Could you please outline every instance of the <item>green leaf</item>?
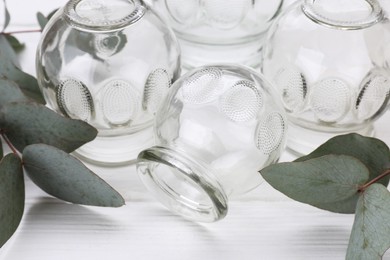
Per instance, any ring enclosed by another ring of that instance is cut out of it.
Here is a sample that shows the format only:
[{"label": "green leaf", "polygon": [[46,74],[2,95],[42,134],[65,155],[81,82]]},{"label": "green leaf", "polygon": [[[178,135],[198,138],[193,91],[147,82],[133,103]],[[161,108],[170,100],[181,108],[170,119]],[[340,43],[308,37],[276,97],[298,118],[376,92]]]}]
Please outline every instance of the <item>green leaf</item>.
[{"label": "green leaf", "polygon": [[17,58],[15,53],[12,47],[8,41],[6,36],[0,34],[0,77],[8,79],[14,81],[20,87],[22,91],[27,97],[31,98],[38,103],[45,104],[45,101],[40,90],[37,80],[32,76],[24,72],[19,68]]},{"label": "green leaf", "polygon": [[20,159],[13,154],[9,154],[3,158],[0,163],[0,247],[2,247],[14,233],[19,225],[23,215],[24,209],[25,192],[22,165]]},{"label": "green leaf", "polygon": [[5,18],[3,27],[3,31],[7,28],[9,24],[11,19],[10,14],[7,7],[6,2],[6,0],[3,0],[4,4],[4,12],[5,16],[4,16]]},{"label": "green leaf", "polygon": [[[390,160],[390,152],[389,148],[385,143],[378,139],[363,136],[354,133],[350,134],[337,136],[329,140],[310,154],[296,160],[297,162],[319,157],[325,155],[331,154],[348,155],[356,158],[366,165],[370,173],[369,181],[380,175],[388,168]],[[379,182],[386,186],[389,184],[390,176],[380,180]]]},{"label": "green leaf", "polygon": [[48,19],[40,12],[38,12],[36,16],[37,16],[37,19],[41,29],[42,31],[46,25],[48,21]]},{"label": "green leaf", "polygon": [[6,38],[9,43],[15,52],[19,52],[25,48],[25,44],[21,43],[17,38],[11,35],[8,34],[4,36],[6,37]]},{"label": "green leaf", "polygon": [[347,252],[346,260],[376,260],[374,259],[380,260],[384,254],[390,247],[390,193],[387,188],[380,184],[373,184],[361,195],[357,203],[356,214]]},{"label": "green leaf", "polygon": [[36,16],[37,16],[37,19],[40,26],[41,30],[43,30],[49,21],[52,17],[58,10],[58,8],[52,11],[46,16],[45,16],[40,12],[38,12]]},{"label": "green leaf", "polygon": [[[381,174],[388,168],[388,164],[390,160],[390,152],[388,147],[385,143],[378,139],[363,136],[354,133],[350,134],[337,136],[329,140],[310,154],[296,160],[296,162],[300,162],[330,154],[340,154],[352,156],[358,159],[368,168],[370,175],[369,180],[372,180]],[[355,212],[356,204],[359,197],[360,196],[356,195],[349,198],[344,201],[340,201],[338,205],[334,203],[332,205],[332,211],[340,213],[348,213],[350,214]],[[386,186],[388,185],[390,177],[384,177],[379,182]],[[321,208],[329,208],[329,205],[324,204],[318,206]]]},{"label": "green leaf", "polygon": [[25,96],[17,85],[17,84],[11,81],[6,79],[0,78],[0,106],[1,106],[7,103],[19,101],[27,101],[27,100],[26,96]]},{"label": "green leaf", "polygon": [[337,209],[344,206],[343,202],[357,195],[359,187],[367,182],[369,174],[367,168],[360,161],[353,157],[345,155],[327,155],[321,157],[299,162],[282,163],[269,166],[260,171],[265,180],[272,186],[286,195],[295,200],[312,205],[316,207],[331,211],[337,211]]},{"label": "green leaf", "polygon": [[11,64],[19,67],[18,59],[16,55],[8,41],[6,35],[2,34],[0,34],[0,61],[1,59],[0,68],[0,76],[1,76],[6,68]]},{"label": "green leaf", "polygon": [[[41,92],[36,78],[24,72],[14,65],[10,64],[2,73],[0,69],[0,76],[4,77],[15,82],[26,96],[41,104],[45,104],[46,103]],[[1,69],[1,65],[0,63],[0,67]]]},{"label": "green leaf", "polygon": [[346,199],[330,203],[318,203],[317,206],[319,208],[331,211],[337,213],[350,214],[354,214],[356,209],[356,206],[359,196],[358,192],[352,196]]},{"label": "green leaf", "polygon": [[0,108],[0,127],[3,128],[7,136],[18,150],[22,151],[27,145],[41,143],[52,145],[67,152],[71,152],[95,138],[97,134],[97,130],[93,127],[83,121],[66,118],[42,105],[31,102],[14,102],[6,105]]},{"label": "green leaf", "polygon": [[56,148],[42,144],[36,144],[25,147],[23,154],[24,166],[31,180],[49,194],[66,201],[79,204],[98,206],[117,207],[124,205],[124,200],[120,194],[95,174],[84,166],[81,162],[68,154]]}]

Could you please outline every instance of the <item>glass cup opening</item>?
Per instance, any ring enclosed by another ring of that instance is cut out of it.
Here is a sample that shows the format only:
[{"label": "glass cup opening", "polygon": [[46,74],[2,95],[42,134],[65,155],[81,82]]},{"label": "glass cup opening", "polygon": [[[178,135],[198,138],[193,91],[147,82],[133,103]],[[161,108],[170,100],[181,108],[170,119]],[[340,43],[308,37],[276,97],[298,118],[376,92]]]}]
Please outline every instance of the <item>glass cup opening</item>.
[{"label": "glass cup opening", "polygon": [[158,147],[153,147],[144,151],[138,156],[137,169],[139,175],[142,181],[149,191],[164,205],[172,211],[184,217],[193,221],[204,222],[213,222],[221,219],[225,217],[227,213],[227,198],[221,186],[208,169],[179,153],[168,148]]},{"label": "glass cup opening", "polygon": [[66,19],[77,28],[82,30],[103,31],[117,30],[134,23],[141,19],[145,13],[146,8],[140,0],[112,0],[108,1],[102,0],[70,0],[65,7]]},{"label": "glass cup opening", "polygon": [[316,23],[333,28],[345,30],[356,30],[369,27],[381,21],[384,17],[382,9],[378,1],[376,0],[335,0],[305,0],[302,6],[303,13],[310,19]]}]

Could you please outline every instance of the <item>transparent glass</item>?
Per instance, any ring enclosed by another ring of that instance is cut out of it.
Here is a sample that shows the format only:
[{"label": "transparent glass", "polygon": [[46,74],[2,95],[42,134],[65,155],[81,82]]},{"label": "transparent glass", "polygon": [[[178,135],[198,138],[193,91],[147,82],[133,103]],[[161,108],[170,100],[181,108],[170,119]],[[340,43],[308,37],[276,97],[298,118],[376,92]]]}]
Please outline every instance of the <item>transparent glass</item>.
[{"label": "transparent glass", "polygon": [[72,0],[56,13],[44,30],[37,52],[37,74],[40,87],[49,106],[55,110],[71,118],[84,120],[98,129],[98,138],[75,151],[78,155],[92,162],[106,164],[119,164],[134,161],[141,150],[153,144],[152,122],[158,106],[174,80],[180,75],[179,47],[174,34],[153,11],[142,2],[137,0]]},{"label": "transparent glass", "polygon": [[306,154],[325,141],[335,135],[351,132],[356,132],[366,135],[373,135],[373,121],[381,115],[385,110],[389,100],[390,86],[390,72],[389,68],[390,54],[390,24],[388,19],[384,16],[380,5],[374,0],[307,0],[297,3],[281,15],[270,29],[264,49],[261,70],[268,79],[272,80],[279,90],[279,94],[282,98],[291,126],[289,132],[288,147],[300,154]]},{"label": "transparent glass", "polygon": [[224,62],[239,63],[255,67],[259,65],[262,41],[271,22],[277,15],[281,9],[283,0],[231,0],[227,1],[221,0],[153,0],[153,6],[168,22],[171,25],[179,39],[182,50],[183,66],[187,68],[191,68],[217,62]]},{"label": "transparent glass", "polygon": [[268,165],[277,161],[284,146],[286,129],[284,111],[276,92],[264,78],[253,70],[236,65],[217,65],[197,68],[187,73],[172,85],[167,97],[156,115],[155,132],[157,145],[140,153],[137,164],[137,170],[143,182],[152,194],[172,211],[192,220],[210,222],[223,218],[227,214],[228,198],[244,193],[258,186],[262,181],[259,170]]}]

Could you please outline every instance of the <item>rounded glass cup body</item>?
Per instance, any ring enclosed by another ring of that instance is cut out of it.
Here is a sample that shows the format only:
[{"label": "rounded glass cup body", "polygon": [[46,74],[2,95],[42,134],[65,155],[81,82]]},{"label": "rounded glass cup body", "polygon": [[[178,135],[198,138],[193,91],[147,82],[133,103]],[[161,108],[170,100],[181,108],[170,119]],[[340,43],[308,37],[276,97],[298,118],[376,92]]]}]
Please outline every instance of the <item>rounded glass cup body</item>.
[{"label": "rounded glass cup body", "polygon": [[318,1],[306,0],[295,4],[282,14],[270,29],[264,49],[261,70],[267,78],[272,81],[279,90],[290,124],[288,142],[287,146],[299,154],[307,154],[334,135],[352,132],[356,132],[366,135],[373,135],[372,122],[384,112],[389,99],[390,87],[390,73],[389,69],[390,53],[390,24],[388,19],[384,17],[380,6],[373,0],[366,1],[346,0],[322,0]]},{"label": "rounded glass cup body", "polygon": [[89,161],[106,165],[128,163],[136,159],[138,153],[143,149],[153,144],[152,122],[158,106],[174,80],[180,75],[180,55],[178,43],[172,31],[163,23],[161,19],[142,2],[137,0],[74,0],[69,2],[53,16],[45,28],[37,52],[37,74],[40,87],[49,106],[68,117],[85,121],[98,129],[98,137],[93,141],[79,148],[76,152],[79,156]]},{"label": "rounded glass cup body", "polygon": [[271,22],[281,10],[283,0],[231,0],[227,1],[219,0],[153,0],[153,6],[168,22],[174,30],[179,40],[181,46],[183,66],[188,69],[212,63],[225,62],[242,64],[254,67],[258,67],[260,60],[260,53],[264,36]]},{"label": "rounded glass cup body", "polygon": [[276,92],[262,76],[251,69],[235,65],[210,65],[192,70],[183,76],[173,84],[163,104],[156,115],[155,132],[157,146],[148,149],[140,153],[137,164],[138,173],[149,191],[161,202],[172,211],[189,219],[204,222],[211,222],[223,218],[227,212],[227,201],[229,197],[245,193],[258,186],[262,181],[259,170],[268,165],[277,161],[284,146],[286,128],[284,112]]}]

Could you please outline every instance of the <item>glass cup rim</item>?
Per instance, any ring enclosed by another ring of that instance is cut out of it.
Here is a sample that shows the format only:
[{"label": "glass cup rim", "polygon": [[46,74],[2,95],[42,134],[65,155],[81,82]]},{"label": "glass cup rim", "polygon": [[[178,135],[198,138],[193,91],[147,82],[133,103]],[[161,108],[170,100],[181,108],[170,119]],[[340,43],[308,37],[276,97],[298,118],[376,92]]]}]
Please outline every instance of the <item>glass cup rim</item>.
[{"label": "glass cup rim", "polygon": [[374,25],[380,22],[384,19],[384,13],[381,6],[377,0],[361,0],[366,2],[371,6],[371,11],[369,15],[359,20],[353,21],[337,19],[328,17],[315,7],[315,0],[304,0],[301,5],[302,12],[311,20],[316,23],[322,25],[334,28],[345,30],[357,30],[366,28]]},{"label": "glass cup rim", "polygon": [[[175,150],[159,146],[155,146],[141,152],[138,157],[137,164],[137,170],[138,174],[148,190],[152,192],[158,200],[170,210],[190,220],[200,222],[213,222],[225,217],[228,210],[227,201],[227,197],[223,189],[219,183],[210,172],[210,169],[206,169],[196,161]],[[157,165],[161,164],[178,171],[182,175],[177,181],[189,180],[192,186],[201,192],[203,196],[207,198],[211,202],[204,206],[197,206],[195,201],[181,194],[176,194],[171,192],[171,187],[159,179],[159,176],[151,171],[144,175],[141,170],[154,164]]]},{"label": "glass cup rim", "polygon": [[[126,15],[117,19],[115,19],[104,21],[100,21],[96,22],[79,14],[76,9],[79,4],[86,0],[71,0],[65,5],[64,9],[65,19],[74,27],[81,30],[92,31],[114,31],[122,29],[130,25],[135,23],[143,17],[145,13],[147,8],[142,1],[138,0],[133,0],[123,1],[133,6],[133,10]],[[109,3],[113,0],[103,0],[103,2]]]}]

